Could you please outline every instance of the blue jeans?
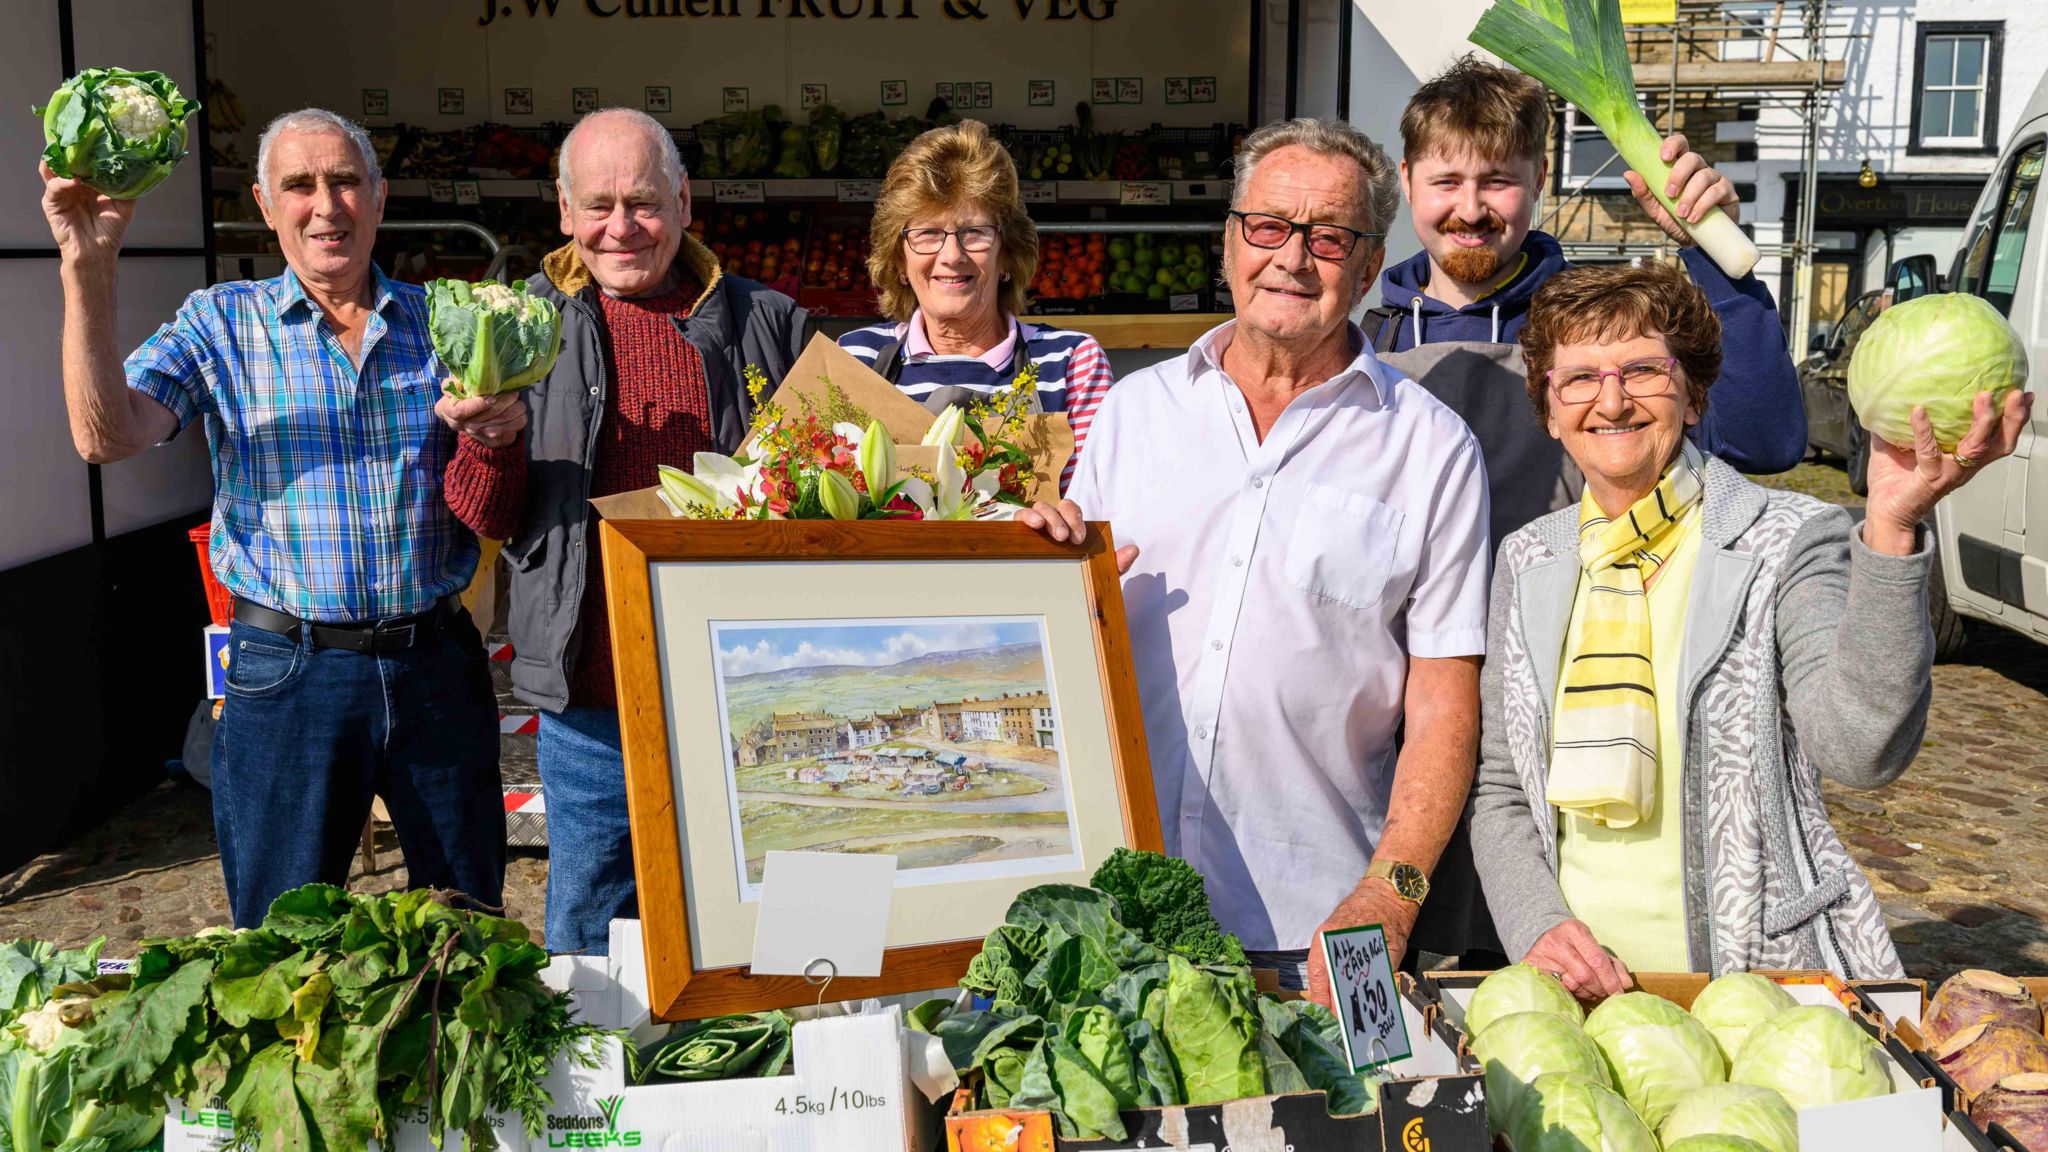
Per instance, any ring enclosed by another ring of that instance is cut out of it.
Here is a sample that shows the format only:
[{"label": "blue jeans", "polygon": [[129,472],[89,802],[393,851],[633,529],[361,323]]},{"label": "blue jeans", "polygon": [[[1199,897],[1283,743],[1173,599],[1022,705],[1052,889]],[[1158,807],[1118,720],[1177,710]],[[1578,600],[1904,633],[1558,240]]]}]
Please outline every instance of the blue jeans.
[{"label": "blue jeans", "polygon": [[611,709],[571,707],[558,714],[540,714],[537,755],[546,812],[549,865],[545,919],[545,942],[550,952],[607,956],[610,920],[639,916],[618,711]]},{"label": "blue jeans", "polygon": [[280,893],[308,883],[345,884],[374,795],[383,797],[399,838],[412,887],[450,888],[493,908],[502,903],[505,839],[495,700],[480,639],[466,614],[451,614],[435,634],[405,652],[377,655],[320,647],[237,622],[231,626],[231,657],[226,700],[214,735],[212,793],[217,835],[234,924],[254,928]]}]

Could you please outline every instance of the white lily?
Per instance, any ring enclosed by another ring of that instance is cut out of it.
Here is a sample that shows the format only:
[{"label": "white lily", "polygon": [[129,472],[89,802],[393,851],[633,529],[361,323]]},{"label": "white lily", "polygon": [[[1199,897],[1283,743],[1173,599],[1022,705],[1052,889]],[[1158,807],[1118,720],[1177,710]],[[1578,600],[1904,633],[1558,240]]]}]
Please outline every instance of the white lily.
[{"label": "white lily", "polygon": [[857,441],[859,467],[871,498],[879,500],[896,479],[896,457],[892,438],[879,421],[871,421],[864,433]]},{"label": "white lily", "polygon": [[957,447],[961,441],[965,430],[963,411],[956,405],[949,405],[934,421],[921,440],[921,445]]},{"label": "white lily", "polygon": [[742,493],[748,502],[760,503],[759,483],[761,468],[758,463],[741,464],[731,457],[719,453],[699,452],[694,457],[694,476],[709,486],[722,501],[721,507],[735,507],[742,504]]},{"label": "white lily", "polygon": [[821,505],[834,520],[855,520],[859,518],[860,496],[845,476],[837,471],[827,469],[820,474],[818,492]]},{"label": "white lily", "polygon": [[[838,422],[833,425],[832,430],[836,435],[846,440],[851,447],[857,450],[864,442],[864,433],[861,427],[849,422]],[[878,422],[871,422],[868,427],[870,432],[877,426]]]},{"label": "white lily", "polygon": [[719,512],[735,506],[733,502],[724,499],[717,490],[697,477],[679,468],[661,464],[658,468],[660,489],[677,515],[684,516],[691,505],[699,505]]}]

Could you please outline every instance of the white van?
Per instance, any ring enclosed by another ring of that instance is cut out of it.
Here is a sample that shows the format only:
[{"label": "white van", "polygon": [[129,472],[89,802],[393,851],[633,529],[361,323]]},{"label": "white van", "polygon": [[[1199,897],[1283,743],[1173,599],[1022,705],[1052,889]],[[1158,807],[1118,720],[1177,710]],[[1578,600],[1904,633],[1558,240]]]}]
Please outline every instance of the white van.
[{"label": "white van", "polygon": [[[1984,474],[1941,502],[1936,511],[1939,558],[1949,606],[1959,615],[1996,623],[2048,643],[2048,403],[2038,402],[2013,456],[1987,466]],[[2048,158],[2048,76],[2027,107],[1979,201],[1962,244],[1945,276],[1939,273],[1933,256],[1913,256],[1893,264],[1888,279],[1899,301],[1932,291],[1970,292],[1984,298],[2006,315],[2028,351],[2031,371],[2027,387],[2037,394],[2048,391],[2048,209],[2041,194],[2044,158]]]}]

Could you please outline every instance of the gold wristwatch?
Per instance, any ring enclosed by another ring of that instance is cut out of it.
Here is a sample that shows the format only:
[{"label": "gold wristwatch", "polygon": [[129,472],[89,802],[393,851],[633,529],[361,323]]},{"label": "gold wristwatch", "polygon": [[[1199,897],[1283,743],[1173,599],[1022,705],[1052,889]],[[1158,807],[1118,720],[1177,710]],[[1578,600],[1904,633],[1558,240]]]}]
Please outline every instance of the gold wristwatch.
[{"label": "gold wristwatch", "polygon": [[1430,887],[1428,877],[1420,868],[1405,862],[1385,860],[1375,860],[1368,869],[1366,878],[1379,878],[1387,881],[1401,899],[1420,905],[1426,897]]}]

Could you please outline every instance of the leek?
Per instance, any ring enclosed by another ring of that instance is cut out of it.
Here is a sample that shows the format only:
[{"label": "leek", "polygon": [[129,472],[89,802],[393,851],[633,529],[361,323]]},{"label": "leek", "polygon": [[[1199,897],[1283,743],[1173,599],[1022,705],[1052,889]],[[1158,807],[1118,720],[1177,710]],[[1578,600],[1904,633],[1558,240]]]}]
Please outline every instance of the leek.
[{"label": "leek", "polygon": [[1682,218],[1664,190],[1672,169],[1661,157],[1662,138],[1642,112],[1633,83],[1633,63],[1624,42],[1619,0],[1498,0],[1481,17],[1469,40],[1550,87],[1599,127],[1625,161],[1644,179],[1650,190],[1706,254],[1733,279],[1747,274],[1760,258],[1756,246],[1718,206],[1696,225]]}]

